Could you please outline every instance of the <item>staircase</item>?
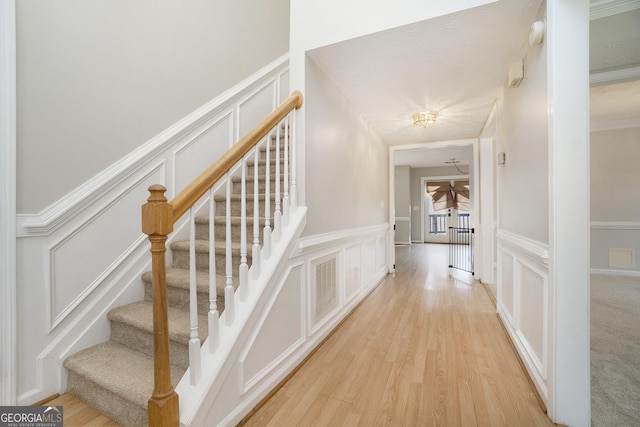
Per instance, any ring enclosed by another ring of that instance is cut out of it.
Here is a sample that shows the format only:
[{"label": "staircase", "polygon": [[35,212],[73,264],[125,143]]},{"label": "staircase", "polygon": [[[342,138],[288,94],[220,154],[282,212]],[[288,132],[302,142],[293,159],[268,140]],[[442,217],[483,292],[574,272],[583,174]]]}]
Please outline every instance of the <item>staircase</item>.
[{"label": "staircase", "polygon": [[[123,426],[146,426],[148,422],[147,404],[154,387],[154,353],[151,272],[145,272],[142,277],[145,289],[145,300],[114,308],[107,313],[111,328],[110,341],[86,349],[70,356],[63,363],[68,372],[67,391]],[[190,316],[189,311],[189,281],[190,241],[173,241],[169,247],[172,253],[172,265],[166,272],[170,349],[171,381],[174,386],[179,382],[189,365]],[[198,333],[201,344],[208,337],[207,324],[207,314],[209,310],[209,217],[198,217],[194,218],[195,226],[196,277],[197,289]],[[265,223],[266,147],[262,145],[257,166],[252,158],[247,160],[246,183],[246,193],[247,239],[250,247],[253,241],[254,185],[258,185],[260,216],[259,232],[261,246]],[[218,313],[222,313],[225,307],[226,219],[227,195],[215,195],[214,239],[215,243],[215,263]],[[240,260],[241,206],[241,176],[231,177],[232,193],[230,197],[233,286],[237,289]],[[276,139],[273,135],[270,145],[270,216],[272,227],[275,207],[275,159]],[[284,136],[280,137],[280,180],[282,185],[284,174]],[[254,183],[254,167],[259,169],[259,181]],[[247,250],[247,263],[251,266],[252,250]]]}]

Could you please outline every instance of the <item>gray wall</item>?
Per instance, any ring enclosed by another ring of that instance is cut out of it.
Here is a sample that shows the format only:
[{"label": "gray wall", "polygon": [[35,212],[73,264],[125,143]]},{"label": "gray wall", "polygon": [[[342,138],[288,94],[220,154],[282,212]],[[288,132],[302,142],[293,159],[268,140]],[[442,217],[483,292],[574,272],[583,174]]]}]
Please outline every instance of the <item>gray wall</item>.
[{"label": "gray wall", "polygon": [[635,265],[631,270],[640,271],[640,169],[637,164],[640,157],[640,127],[626,129],[606,130],[591,133],[590,146],[590,194],[592,227],[591,232],[591,268],[624,270],[623,268],[609,267],[609,248],[634,249],[636,254]]},{"label": "gray wall", "polygon": [[411,202],[410,191],[410,178],[411,168],[408,166],[395,166],[394,192],[395,198],[395,223],[396,227],[395,234],[395,243],[407,243],[411,242],[411,232],[410,209]]},{"label": "gray wall", "polygon": [[549,218],[548,144],[547,55],[547,43],[543,43],[539,48],[529,49],[524,59],[524,78],[518,88],[504,87],[498,115],[498,152],[506,152],[506,164],[498,167],[499,217],[499,228],[546,244],[549,240]]},{"label": "gray wall", "polygon": [[381,140],[371,133],[348,101],[311,60],[306,61],[306,91],[305,95],[306,115],[305,150],[306,204],[309,208],[304,236],[308,236],[359,227],[382,224],[388,222],[389,169],[387,147]]},{"label": "gray wall", "polygon": [[288,51],[289,37],[289,1],[283,0],[213,2],[201,0],[182,1],[156,0],[93,0],[32,0],[16,2],[17,11],[18,197],[18,213],[38,213],[179,120]]}]

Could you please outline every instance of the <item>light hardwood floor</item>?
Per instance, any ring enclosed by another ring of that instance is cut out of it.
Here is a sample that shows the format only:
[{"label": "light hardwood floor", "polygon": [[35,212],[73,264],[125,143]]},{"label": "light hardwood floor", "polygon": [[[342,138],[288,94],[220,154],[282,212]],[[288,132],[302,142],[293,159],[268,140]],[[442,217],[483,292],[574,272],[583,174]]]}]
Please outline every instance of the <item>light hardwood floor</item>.
[{"label": "light hardwood floor", "polygon": [[[553,426],[537,402],[536,397],[496,316],[494,308],[483,286],[473,282],[469,274],[455,271],[449,276],[446,245],[412,245],[396,247],[397,277],[390,276],[370,295],[304,365],[246,422],[245,426],[434,426]],[[119,426],[73,397],[64,394],[46,404],[64,406],[65,426]]]},{"label": "light hardwood floor", "polygon": [[352,314],[338,329],[276,393],[246,421],[246,426],[483,426],[549,426],[553,425],[540,406],[529,382],[495,314],[495,309],[482,285],[473,282],[470,274],[457,272],[449,276],[446,245],[412,245],[396,247],[397,276],[389,276]]},{"label": "light hardwood floor", "polygon": [[74,396],[68,394],[64,394],[42,404],[49,406],[63,406],[64,427],[82,427],[86,426],[97,427],[119,427],[121,426],[85,404]]}]

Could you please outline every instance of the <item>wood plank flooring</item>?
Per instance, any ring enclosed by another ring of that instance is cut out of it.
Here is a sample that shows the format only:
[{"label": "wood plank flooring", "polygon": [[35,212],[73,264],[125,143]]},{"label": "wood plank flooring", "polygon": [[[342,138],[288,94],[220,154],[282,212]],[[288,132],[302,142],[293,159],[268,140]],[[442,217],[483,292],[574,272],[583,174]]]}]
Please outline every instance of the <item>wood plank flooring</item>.
[{"label": "wood plank flooring", "polygon": [[276,393],[246,421],[245,426],[546,426],[553,425],[541,408],[526,376],[495,314],[495,310],[484,288],[467,273],[456,272],[449,276],[446,245],[412,245],[396,247],[397,276],[389,276],[346,320],[338,329]]},{"label": "wood plank flooring", "polygon": [[85,426],[98,427],[120,427],[120,425],[88,406],[77,398],[69,394],[64,394],[43,404],[49,406],[63,406],[64,427],[81,427]]},{"label": "wood plank flooring", "polygon": [[[449,277],[446,245],[412,245],[396,247],[397,276],[389,276],[354,312],[289,381],[246,422],[246,426],[497,426],[553,426],[541,409],[529,382],[495,314],[495,310],[485,290],[466,273],[455,272]],[[65,426],[119,426],[72,396],[65,394],[45,404],[64,406]]]}]

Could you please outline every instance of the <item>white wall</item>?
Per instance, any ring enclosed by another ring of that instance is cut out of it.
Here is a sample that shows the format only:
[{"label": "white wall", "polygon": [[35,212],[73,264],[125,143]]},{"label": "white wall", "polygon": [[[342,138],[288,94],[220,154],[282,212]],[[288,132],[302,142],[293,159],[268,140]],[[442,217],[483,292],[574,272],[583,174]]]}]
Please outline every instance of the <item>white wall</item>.
[{"label": "white wall", "polygon": [[397,166],[395,169],[394,189],[395,201],[395,243],[411,243],[411,222],[410,207],[411,203],[410,192],[410,176],[411,168],[408,166]]},{"label": "white wall", "polygon": [[[549,183],[547,67],[547,43],[529,48],[524,53],[524,78],[518,88],[510,88],[506,79],[508,70],[505,70],[505,81],[497,102],[497,133],[496,150],[506,154],[506,164],[497,166],[498,209],[497,298],[497,310],[524,362],[534,383],[545,402],[549,402],[549,359],[548,355],[550,338],[548,323],[549,305],[547,299],[549,291],[548,253],[549,231]],[[544,2],[537,19],[545,19]]]},{"label": "white wall", "polygon": [[304,163],[307,178],[306,189],[306,205],[309,209],[304,236],[308,236],[352,228],[388,223],[388,196],[389,192],[388,151],[382,140],[366,128],[364,123],[341,93],[312,61],[307,60],[305,102],[306,114],[309,119],[306,128],[305,143],[306,157]]},{"label": "white wall", "polygon": [[351,0],[347,1],[333,0],[318,2],[311,2],[304,0],[293,0],[291,4],[292,22],[292,42],[297,46],[292,49],[292,53],[299,48],[307,50],[400,26],[495,2],[495,0],[459,0],[455,2],[443,1],[398,0],[393,2],[382,0]]},{"label": "white wall", "polygon": [[[291,20],[290,50],[291,84],[292,89],[299,89],[307,96],[306,82],[307,76],[305,69],[307,62],[306,51],[353,38],[459,11],[469,8],[491,3],[496,0],[472,0],[425,2],[417,0],[404,0],[393,2],[382,0],[367,1],[363,0],[328,0],[320,2],[311,2],[304,0],[292,0],[290,4]],[[297,131],[300,142],[304,144],[307,104],[305,103],[297,115]],[[304,198],[312,192],[305,189],[308,174],[303,169],[299,175],[298,183],[301,190],[300,199],[301,206],[307,204]],[[297,153],[302,162],[305,157],[305,147]]]},{"label": "white wall", "polygon": [[548,221],[548,168],[547,75],[546,43],[536,48],[529,49],[524,57],[524,78],[519,87],[510,89],[505,82],[499,102],[498,139],[497,151],[506,153],[506,165],[498,166],[500,199],[499,212],[499,228],[544,243],[548,243],[549,226]]},{"label": "white wall", "polygon": [[88,2],[73,0],[45,1],[17,2],[18,78],[18,213],[38,213],[168,127],[287,52],[289,29],[289,2],[285,0],[216,2],[200,0],[186,2],[106,0]]},{"label": "white wall", "polygon": [[505,88],[497,103],[498,140],[496,150],[506,152],[506,164],[498,167],[498,312],[543,399],[553,422],[574,426],[588,426],[590,421],[589,320],[589,213],[588,54],[589,2],[585,0],[556,0],[543,3],[537,18],[547,23],[544,44],[526,48],[524,80],[518,89]]},{"label": "white wall", "polygon": [[497,258],[496,233],[497,229],[497,214],[496,203],[497,199],[496,180],[497,154],[495,144],[497,137],[497,120],[494,108],[481,133],[479,140],[479,184],[480,192],[479,197],[481,201],[476,219],[479,250],[476,260],[476,278],[484,283],[495,284],[495,265]]},{"label": "white wall", "polygon": [[[140,207],[148,197],[148,186],[160,183],[167,188],[166,197],[171,200],[187,183],[224,153],[229,146],[238,140],[238,133],[269,113],[288,90],[288,61],[285,55],[234,87],[225,97],[218,97],[183,119],[150,143],[136,150],[82,187],[53,205],[53,215],[18,215],[17,264],[17,321],[19,338],[16,351],[20,361],[17,371],[17,404],[30,404],[64,390],[63,360],[71,353],[109,339],[109,323],[105,314],[111,307],[143,299],[142,273],[150,268],[149,241],[141,232]],[[186,217],[177,222],[170,240],[180,236]]]},{"label": "white wall", "polygon": [[[640,270],[640,202],[640,169],[637,161],[640,157],[640,127],[604,130],[591,133],[590,145],[591,151],[590,161],[591,179],[591,269],[603,273],[638,274]],[[609,248],[620,249],[631,249],[635,254],[635,266],[627,268],[609,264]]]}]

